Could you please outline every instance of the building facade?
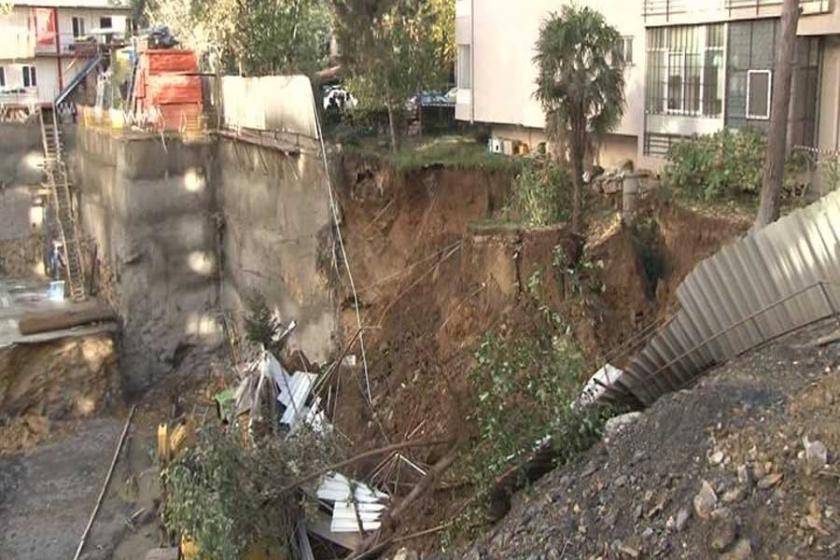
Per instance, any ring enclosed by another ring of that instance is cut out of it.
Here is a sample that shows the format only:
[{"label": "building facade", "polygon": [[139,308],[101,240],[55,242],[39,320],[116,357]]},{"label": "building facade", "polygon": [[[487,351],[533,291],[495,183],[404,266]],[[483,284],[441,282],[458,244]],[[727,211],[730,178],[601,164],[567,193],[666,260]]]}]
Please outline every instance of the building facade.
[{"label": "building facade", "polygon": [[90,42],[105,41],[116,35],[124,35],[131,28],[130,7],[115,0],[28,0],[20,3],[15,2],[0,13],[0,108],[29,108],[53,101],[63,89],[83,68],[87,59],[96,54],[96,47]]},{"label": "building facade", "polygon": [[[598,10],[621,33],[626,61],[626,107],[621,124],[603,143],[596,158],[606,167],[628,157],[644,167],[658,168],[673,143],[695,135],[748,126],[765,130],[769,124],[776,53],[780,34],[781,0],[631,0],[619,3],[602,0],[585,0],[584,4]],[[559,10],[566,0],[532,0],[525,6],[487,0],[457,0],[456,35],[458,46],[458,100],[455,116],[460,120],[491,124],[494,135],[534,144],[544,140],[544,120],[539,103],[533,97],[537,69],[532,60],[540,25],[551,12]],[[802,12],[798,29],[797,62],[794,75],[788,132],[790,145],[837,151],[840,147],[840,9],[831,0],[800,0]]]}]

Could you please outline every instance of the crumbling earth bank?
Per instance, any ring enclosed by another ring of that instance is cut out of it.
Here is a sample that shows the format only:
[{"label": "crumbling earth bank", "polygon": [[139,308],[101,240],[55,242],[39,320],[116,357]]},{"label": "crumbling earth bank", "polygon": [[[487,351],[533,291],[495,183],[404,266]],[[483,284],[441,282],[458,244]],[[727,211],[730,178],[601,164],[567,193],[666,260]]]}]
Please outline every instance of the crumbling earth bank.
[{"label": "crumbling earth bank", "polygon": [[112,402],[117,385],[117,360],[114,341],[110,332],[82,337],[73,337],[37,344],[17,345],[0,350],[0,453],[8,453],[31,448],[49,436],[54,423],[92,417]]},{"label": "crumbling earth bank", "polygon": [[840,430],[836,421],[840,399],[840,344],[816,347],[811,342],[836,326],[832,323],[810,329],[735,361],[717,371],[692,390],[667,395],[621,432],[611,435],[572,464],[556,470],[523,495],[505,521],[457,558],[486,558],[837,558],[840,548],[840,492],[836,454],[840,446]]}]

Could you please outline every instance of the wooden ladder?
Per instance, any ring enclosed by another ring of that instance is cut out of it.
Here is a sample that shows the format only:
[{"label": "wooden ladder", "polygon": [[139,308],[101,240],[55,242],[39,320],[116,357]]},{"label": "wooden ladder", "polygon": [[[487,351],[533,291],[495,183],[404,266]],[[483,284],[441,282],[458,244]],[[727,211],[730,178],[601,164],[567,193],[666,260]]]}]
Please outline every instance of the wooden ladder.
[{"label": "wooden ladder", "polygon": [[55,105],[41,106],[39,113],[44,155],[45,186],[52,193],[67,272],[70,299],[80,301],[86,299],[84,272],[76,218],[72,200],[70,178],[63,156],[63,149],[60,130]]}]

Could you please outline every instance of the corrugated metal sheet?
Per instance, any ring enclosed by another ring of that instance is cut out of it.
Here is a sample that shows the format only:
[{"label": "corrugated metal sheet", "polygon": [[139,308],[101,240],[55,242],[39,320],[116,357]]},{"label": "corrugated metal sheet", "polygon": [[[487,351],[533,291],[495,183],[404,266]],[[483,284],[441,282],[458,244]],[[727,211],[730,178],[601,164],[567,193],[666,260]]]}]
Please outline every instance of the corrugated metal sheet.
[{"label": "corrugated metal sheet", "polygon": [[590,381],[581,400],[585,402],[608,402],[623,401],[648,406],[665,393],[685,387],[712,366],[723,363],[767,341],[824,318],[832,316],[840,302],[840,193],[834,192],[806,208],[797,211],[764,228],[722,248],[719,252],[699,264],[677,289],[677,296],[681,309],[668,324],[661,328],[621,371],[600,369]]},{"label": "corrugated metal sheet", "polygon": [[[338,473],[334,473],[325,478],[317,491],[317,498],[330,501],[351,501],[351,481],[347,477]],[[372,488],[360,482],[352,481],[355,490],[354,494],[356,502],[363,503],[375,503],[384,501],[388,499],[388,495]]]},{"label": "corrugated metal sheet", "polygon": [[330,526],[331,531],[338,533],[350,533],[359,531],[359,524],[361,521],[362,531],[370,531],[378,529],[381,525],[381,518],[386,506],[382,504],[354,504],[350,502],[336,502],[334,505],[332,518]]}]

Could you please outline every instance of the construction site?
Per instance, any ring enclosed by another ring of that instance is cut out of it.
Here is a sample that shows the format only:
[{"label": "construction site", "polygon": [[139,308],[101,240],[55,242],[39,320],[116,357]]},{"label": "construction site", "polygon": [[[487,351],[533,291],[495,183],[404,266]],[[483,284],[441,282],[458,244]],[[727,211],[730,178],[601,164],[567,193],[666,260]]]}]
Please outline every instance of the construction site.
[{"label": "construction site", "polygon": [[409,165],[347,146],[323,131],[324,105],[311,78],[301,74],[246,77],[202,72],[200,56],[160,33],[114,34],[110,20],[102,38],[88,44],[47,101],[3,106],[0,125],[0,559],[234,560],[415,559],[836,558],[840,553],[840,429],[840,193],[823,188],[797,197],[781,219],[759,230],[738,207],[687,205],[662,186],[660,174],[623,164],[586,177],[586,227],[577,231],[566,219],[534,224],[517,203],[527,166],[548,156],[520,145],[515,149],[445,135],[432,140],[447,153],[477,149],[470,161],[431,158]]}]

